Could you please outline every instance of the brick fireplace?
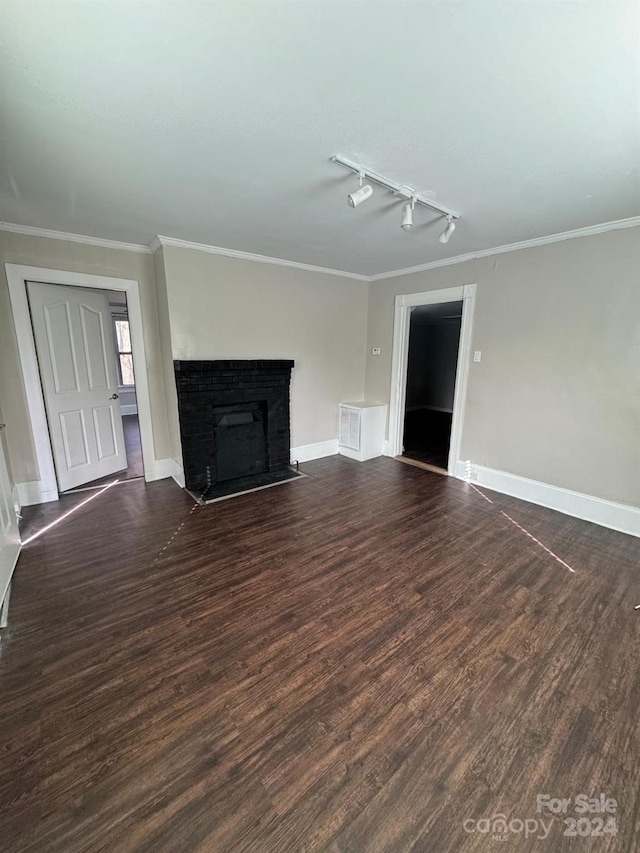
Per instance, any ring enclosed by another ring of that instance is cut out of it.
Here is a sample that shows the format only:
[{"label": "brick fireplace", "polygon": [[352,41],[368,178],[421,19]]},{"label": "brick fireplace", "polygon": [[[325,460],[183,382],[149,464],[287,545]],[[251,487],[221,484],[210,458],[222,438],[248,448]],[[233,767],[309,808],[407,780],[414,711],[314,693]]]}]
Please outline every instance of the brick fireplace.
[{"label": "brick fireplace", "polygon": [[209,499],[276,483],[293,476],[289,466],[290,454],[289,393],[291,373],[294,362],[289,360],[203,360],[203,361],[174,361],[185,480],[186,488],[198,496]]}]

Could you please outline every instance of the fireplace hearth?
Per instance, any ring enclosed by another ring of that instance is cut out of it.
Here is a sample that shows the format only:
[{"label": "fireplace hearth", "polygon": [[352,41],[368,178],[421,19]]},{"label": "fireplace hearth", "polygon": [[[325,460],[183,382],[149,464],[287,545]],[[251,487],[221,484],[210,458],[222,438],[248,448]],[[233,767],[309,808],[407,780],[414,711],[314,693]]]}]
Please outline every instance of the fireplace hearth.
[{"label": "fireplace hearth", "polygon": [[174,362],[186,488],[200,499],[209,500],[277,483],[294,476],[289,466],[290,455],[289,391],[291,371],[295,362],[288,360],[192,360]]}]

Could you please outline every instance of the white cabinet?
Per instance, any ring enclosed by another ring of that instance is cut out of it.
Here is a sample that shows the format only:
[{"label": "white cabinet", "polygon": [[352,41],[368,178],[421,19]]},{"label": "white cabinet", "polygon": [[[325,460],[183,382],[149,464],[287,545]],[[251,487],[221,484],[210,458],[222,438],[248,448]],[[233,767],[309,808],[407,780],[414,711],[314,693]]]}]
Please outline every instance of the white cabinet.
[{"label": "white cabinet", "polygon": [[353,459],[363,461],[382,455],[384,443],[387,411],[387,406],[371,402],[361,401],[359,402],[343,402],[340,406],[339,452]]}]

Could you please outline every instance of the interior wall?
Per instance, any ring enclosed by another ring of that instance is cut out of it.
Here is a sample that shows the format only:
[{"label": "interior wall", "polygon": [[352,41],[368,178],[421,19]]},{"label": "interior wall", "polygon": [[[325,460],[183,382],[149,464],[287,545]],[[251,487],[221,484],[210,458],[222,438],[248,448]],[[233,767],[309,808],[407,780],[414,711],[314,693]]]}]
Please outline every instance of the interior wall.
[{"label": "interior wall", "polygon": [[[471,364],[461,456],[475,463],[613,501],[640,506],[640,457],[637,451],[640,416],[640,231],[633,227],[374,282],[368,285],[350,279],[170,247],[150,255],[0,231],[0,392],[6,424],[5,441],[15,482],[39,479],[18,356],[4,262],[137,279],[140,285],[156,457],[181,459],[172,358],[295,358],[292,389],[292,444],[299,445],[336,438],[337,403],[352,397],[389,402],[394,305],[395,295],[477,283],[472,350],[482,349],[482,364]],[[379,358],[368,354],[375,345],[383,350]]]},{"label": "interior wall", "polygon": [[[15,479],[12,472],[11,463],[6,445],[6,439],[5,430],[0,430],[0,451],[4,454],[9,478],[9,483],[12,489],[15,484]],[[1,401],[0,402],[0,423],[5,423],[3,416]]]},{"label": "interior wall", "polygon": [[165,395],[167,411],[167,419],[169,439],[169,456],[182,467],[182,453],[179,426],[177,400],[177,392],[174,374],[171,332],[164,254],[164,247],[154,252],[153,259],[159,327],[159,334]]},{"label": "interior wall", "polygon": [[0,231],[0,392],[6,419],[6,444],[14,479],[19,483],[33,481],[40,478],[29,419],[4,264],[8,263],[139,280],[143,324],[145,337],[146,369],[148,377],[154,440],[157,459],[166,458],[169,454],[169,441],[153,273],[153,261],[151,255],[147,254]]},{"label": "interior wall", "polygon": [[349,278],[227,257],[190,249],[165,246],[164,258],[173,359],[273,358],[294,359],[291,390],[291,442],[297,446],[337,439],[338,405],[340,401],[363,398],[367,303],[367,283]]},{"label": "interior wall", "polygon": [[472,350],[482,350],[482,362],[471,363],[462,444],[462,460],[612,501],[640,507],[640,455],[637,450],[640,433],[640,228],[634,227],[503,254],[373,282],[370,286],[367,351],[381,346],[381,357],[367,356],[365,397],[389,403],[395,295],[477,283]]}]

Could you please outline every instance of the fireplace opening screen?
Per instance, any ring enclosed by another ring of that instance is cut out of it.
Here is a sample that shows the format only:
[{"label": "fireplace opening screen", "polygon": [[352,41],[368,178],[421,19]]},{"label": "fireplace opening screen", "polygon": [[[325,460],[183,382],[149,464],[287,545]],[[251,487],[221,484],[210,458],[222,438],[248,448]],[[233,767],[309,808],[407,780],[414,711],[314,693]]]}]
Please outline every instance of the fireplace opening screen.
[{"label": "fireplace opening screen", "polygon": [[235,406],[217,407],[214,411],[214,439],[218,482],[261,473],[268,471],[268,451],[266,425],[266,405],[263,401]]}]

